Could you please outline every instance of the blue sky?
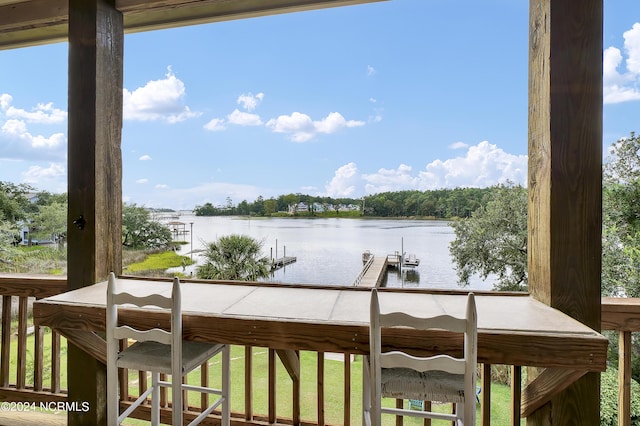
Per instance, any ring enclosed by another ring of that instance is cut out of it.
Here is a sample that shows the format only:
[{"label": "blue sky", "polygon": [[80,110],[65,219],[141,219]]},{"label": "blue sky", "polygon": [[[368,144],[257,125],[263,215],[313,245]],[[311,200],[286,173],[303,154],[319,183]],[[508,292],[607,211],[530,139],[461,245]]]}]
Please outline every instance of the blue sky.
[{"label": "blue sky", "polygon": [[[209,202],[219,204],[294,193],[355,198],[374,193],[410,189],[423,190],[462,186],[487,186],[508,180],[526,184],[527,152],[527,98],[528,0],[394,0],[385,2],[126,35],[125,42],[123,152],[123,197],[126,202],[147,206],[186,209]],[[67,43],[0,51],[0,181],[25,182],[42,191],[61,192],[67,191]],[[640,3],[636,0],[605,0],[603,149],[640,127]]]}]

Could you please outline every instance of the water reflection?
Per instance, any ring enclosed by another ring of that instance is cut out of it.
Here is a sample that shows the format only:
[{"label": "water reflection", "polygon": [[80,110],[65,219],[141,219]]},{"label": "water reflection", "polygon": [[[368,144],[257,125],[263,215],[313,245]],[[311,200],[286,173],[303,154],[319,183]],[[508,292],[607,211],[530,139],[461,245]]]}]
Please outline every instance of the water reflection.
[{"label": "water reflection", "polygon": [[386,279],[383,283],[383,286],[394,287],[420,287],[420,272],[415,268],[405,268],[402,270],[395,268],[389,268],[387,274]]},{"label": "water reflection", "polygon": [[[199,217],[191,216],[180,216],[180,222],[193,223],[193,248],[190,243],[191,238],[187,236],[188,243],[181,248],[180,253],[193,255],[194,261],[201,262],[199,250],[203,249],[206,243],[214,241],[221,236],[235,233],[249,235],[263,242],[263,250],[266,255],[277,258],[285,255],[297,257],[297,261],[275,272],[271,280],[276,282],[333,285],[351,285],[362,269],[362,252],[369,250],[377,256],[385,256],[403,250],[416,255],[421,261],[417,267],[400,272],[391,268],[386,281],[387,286],[424,287],[449,289],[458,287],[456,274],[449,253],[449,244],[454,238],[453,230],[446,221],[362,219],[312,219],[262,218]],[[470,282],[472,289],[491,289],[492,284],[475,277]],[[188,268],[187,273],[195,269]]]}]

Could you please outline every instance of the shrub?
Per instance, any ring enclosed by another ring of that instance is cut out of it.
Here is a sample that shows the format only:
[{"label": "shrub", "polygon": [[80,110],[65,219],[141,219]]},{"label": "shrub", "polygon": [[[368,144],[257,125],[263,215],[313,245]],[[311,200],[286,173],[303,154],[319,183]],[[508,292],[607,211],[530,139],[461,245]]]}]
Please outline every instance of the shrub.
[{"label": "shrub", "polygon": [[[601,426],[618,426],[618,372],[616,368],[609,367],[601,376]],[[640,384],[632,379],[631,384],[631,426],[640,426]]]}]

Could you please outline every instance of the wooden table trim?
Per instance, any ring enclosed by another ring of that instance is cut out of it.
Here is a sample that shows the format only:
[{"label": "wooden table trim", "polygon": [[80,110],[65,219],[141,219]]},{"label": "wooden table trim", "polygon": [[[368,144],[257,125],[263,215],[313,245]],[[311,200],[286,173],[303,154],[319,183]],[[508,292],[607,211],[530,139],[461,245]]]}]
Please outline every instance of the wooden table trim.
[{"label": "wooden table trim", "polygon": [[[204,341],[214,341],[232,344],[269,347],[277,349],[368,354],[368,323],[364,321],[333,321],[284,318],[218,313],[197,313],[185,311],[183,318],[183,331],[186,339]],[[510,321],[505,317],[505,329],[482,329],[479,324],[478,347],[478,361],[482,363],[564,368],[592,371],[602,371],[606,370],[607,339],[598,333],[582,325],[570,324],[565,332],[558,331],[564,326],[558,323],[558,330],[523,330],[515,332],[506,328]],[[91,331],[105,331],[105,306],[96,303],[86,304],[80,301],[60,300],[71,297],[67,294],[34,302],[34,321],[37,325]],[[408,330],[396,330],[385,336],[389,347],[403,347],[417,353],[458,353],[463,345],[461,341],[444,332],[433,332],[426,334]],[[133,322],[142,327],[168,327],[168,315],[164,312],[129,310],[122,313],[122,321]],[[342,295],[351,296],[351,288],[335,288],[337,298]],[[248,292],[261,287],[244,283]],[[479,318],[484,314],[479,309]],[[381,290],[381,296],[388,292]],[[292,287],[284,287],[289,292]],[[541,302],[531,301],[535,305]]]}]

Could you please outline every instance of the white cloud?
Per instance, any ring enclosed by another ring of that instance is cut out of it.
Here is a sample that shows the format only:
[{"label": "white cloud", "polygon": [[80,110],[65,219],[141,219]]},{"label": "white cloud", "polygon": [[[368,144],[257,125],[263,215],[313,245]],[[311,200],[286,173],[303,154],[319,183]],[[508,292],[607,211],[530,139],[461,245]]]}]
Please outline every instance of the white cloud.
[{"label": "white cloud", "polygon": [[336,112],[332,112],[322,120],[314,122],[314,126],[319,133],[323,133],[328,134],[334,133],[343,128],[347,128],[363,126],[365,123],[362,121],[351,120],[347,121],[340,113]]},{"label": "white cloud", "polygon": [[140,178],[142,179],[137,179],[135,182],[138,184],[145,184],[149,182],[149,179],[145,178]]},{"label": "white cloud", "polygon": [[143,155],[138,159],[141,161],[150,161],[152,159],[151,156],[147,155]]},{"label": "white cloud", "polygon": [[344,128],[358,127],[366,124],[362,121],[351,120],[347,121],[339,112],[332,112],[326,117],[318,121],[313,121],[308,115],[294,111],[290,116],[282,115],[276,119],[272,119],[267,122],[266,126],[276,133],[286,133],[291,134],[291,139],[295,142],[305,142],[313,138],[319,133],[329,134],[334,133]]},{"label": "white cloud", "polygon": [[264,98],[264,93],[259,93],[255,96],[251,93],[247,93],[249,94],[244,94],[239,96],[237,100],[238,104],[242,105],[242,107],[248,111],[253,111],[257,106]]},{"label": "white cloud", "polygon": [[365,190],[368,193],[374,193],[395,191],[407,189],[417,189],[419,186],[419,178],[411,175],[412,169],[409,165],[402,164],[396,169],[389,169],[381,168],[376,173],[363,175],[363,180],[366,181]]},{"label": "white cloud", "polygon": [[66,135],[61,132],[54,132],[47,135],[31,133],[30,125],[51,126],[55,129],[61,127],[66,121],[67,113],[54,107],[52,102],[46,103],[39,103],[29,110],[13,107],[13,96],[3,92],[0,96],[0,145],[2,149],[0,153],[0,158],[4,159],[59,162],[66,159]]},{"label": "white cloud", "polygon": [[189,107],[184,104],[186,92],[184,83],[175,76],[169,67],[164,79],[150,81],[144,86],[131,91],[123,88],[123,108],[124,120],[151,121],[161,120],[170,123],[176,123],[202,115],[200,113],[191,111]]},{"label": "white cloud", "polygon": [[4,93],[0,95],[0,109],[4,111],[4,110],[8,109],[13,99],[11,95]]},{"label": "white cloud", "polygon": [[225,130],[225,124],[224,126],[225,121],[224,119],[214,118],[207,123],[203,126],[206,130],[213,131],[220,131]]},{"label": "white cloud", "polygon": [[367,68],[367,76],[372,76],[376,74],[377,73],[376,69],[372,66],[368,65]]},{"label": "white cloud", "polygon": [[67,190],[66,166],[62,163],[50,163],[48,167],[43,167],[35,165],[28,168],[28,170],[22,173],[23,182],[27,183],[41,190],[45,190],[53,192],[63,192]]},{"label": "white cloud", "polygon": [[625,41],[625,49],[628,53],[627,68],[629,71],[636,75],[640,74],[640,23],[636,22],[631,29],[627,31],[623,34]]},{"label": "white cloud", "polygon": [[449,159],[444,161],[438,160],[432,162],[426,166],[425,170],[419,173],[419,188],[423,190],[439,188],[468,187],[484,187],[506,182],[507,180],[517,183],[526,184],[527,170],[527,156],[510,154],[484,140],[477,145],[469,147],[466,156]]},{"label": "white cloud", "polygon": [[468,148],[469,145],[463,142],[457,141],[459,142],[455,142],[449,145],[449,148],[453,150],[464,149]]},{"label": "white cloud", "polygon": [[622,52],[616,47],[608,47],[603,54],[603,99],[605,104],[609,104],[640,100],[640,23],[635,23],[630,30],[623,33],[624,41],[624,51],[626,55],[626,62]]},{"label": "white cloud", "polygon": [[275,119],[270,119],[265,125],[277,133],[292,133],[291,139],[296,142],[306,142],[314,137],[315,131],[313,122],[309,116],[305,114],[297,112],[293,112],[290,116],[282,115]]},{"label": "white cloud", "polygon": [[2,94],[0,97],[0,108],[8,119],[24,120],[29,123],[48,124],[53,124],[64,123],[67,117],[67,112],[54,107],[52,102],[46,103],[39,103],[30,111],[18,108],[12,106],[13,99],[11,95],[7,94]]},{"label": "white cloud", "polygon": [[39,166],[33,166],[29,167],[28,171],[24,173],[24,177],[29,177],[35,179],[47,178],[62,177],[66,175],[65,166],[61,163],[51,163],[48,168],[44,168]]},{"label": "white cloud", "polygon": [[335,171],[334,176],[330,182],[325,185],[326,195],[335,198],[350,197],[355,193],[357,186],[360,182],[361,178],[360,178],[357,166],[354,162],[351,162],[343,166],[342,166]]},{"label": "white cloud", "polygon": [[332,180],[325,185],[326,195],[336,197],[357,197],[363,194],[370,194],[408,190],[430,190],[443,188],[466,187],[486,187],[509,181],[520,184],[526,185],[527,170],[527,156],[509,154],[492,144],[484,141],[474,146],[468,147],[465,156],[457,157],[445,160],[437,160],[427,164],[424,170],[415,172],[411,166],[406,164],[401,164],[396,168],[381,168],[373,173],[361,173],[357,165],[353,162],[343,165],[335,171]]},{"label": "white cloud", "polygon": [[244,126],[258,126],[263,124],[261,120],[259,115],[240,111],[236,108],[232,113],[227,116],[228,122],[234,124]]},{"label": "white cloud", "polygon": [[62,133],[54,133],[50,136],[38,135],[34,135],[30,133],[25,122],[17,119],[9,119],[4,123],[0,129],[0,140],[3,148],[0,154],[1,158],[11,158],[37,160],[53,160],[57,161],[66,158],[66,136]]},{"label": "white cloud", "polygon": [[171,188],[168,186],[170,185],[165,184],[156,184],[155,187],[156,189],[160,189],[162,190]]}]

